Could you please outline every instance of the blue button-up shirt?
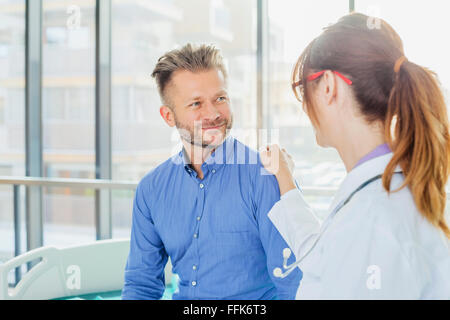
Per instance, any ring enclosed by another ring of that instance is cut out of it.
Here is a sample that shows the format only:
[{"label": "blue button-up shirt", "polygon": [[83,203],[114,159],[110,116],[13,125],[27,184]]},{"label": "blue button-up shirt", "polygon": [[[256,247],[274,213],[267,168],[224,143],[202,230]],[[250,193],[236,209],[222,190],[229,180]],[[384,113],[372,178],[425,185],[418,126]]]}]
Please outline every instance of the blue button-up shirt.
[{"label": "blue button-up shirt", "polygon": [[[134,201],[130,249],[125,271],[125,281],[121,299],[160,299],[165,289],[164,268],[169,255],[175,272],[179,277],[179,292],[172,296],[176,299],[294,299],[302,274],[298,268],[284,279],[274,277],[272,271],[283,264],[282,250],[288,246],[266,215],[280,198],[277,180],[263,168],[258,153],[229,136],[202,165],[203,179],[198,178],[183,150],[151,171],[142,179],[137,188]],[[296,258],[291,255],[291,263]]]}]

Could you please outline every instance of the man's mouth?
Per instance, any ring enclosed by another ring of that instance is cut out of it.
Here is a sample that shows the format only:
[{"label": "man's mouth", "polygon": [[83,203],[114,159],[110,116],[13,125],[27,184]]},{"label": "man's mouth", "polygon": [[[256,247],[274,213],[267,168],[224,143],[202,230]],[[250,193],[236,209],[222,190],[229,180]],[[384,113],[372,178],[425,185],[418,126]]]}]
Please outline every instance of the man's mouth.
[{"label": "man's mouth", "polygon": [[207,127],[202,127],[203,132],[204,131],[208,130],[219,129],[225,125],[225,123],[222,124],[217,126]]}]

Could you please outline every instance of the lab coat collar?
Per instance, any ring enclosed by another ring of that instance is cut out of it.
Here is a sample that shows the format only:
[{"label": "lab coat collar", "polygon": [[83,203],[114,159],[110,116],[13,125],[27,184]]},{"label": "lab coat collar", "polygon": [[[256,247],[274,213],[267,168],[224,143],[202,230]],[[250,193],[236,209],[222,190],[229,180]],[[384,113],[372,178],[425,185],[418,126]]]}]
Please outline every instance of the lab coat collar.
[{"label": "lab coat collar", "polygon": [[[341,184],[335,197],[329,209],[330,213],[340,202],[344,201],[356,189],[365,182],[370,179],[378,175],[383,173],[386,167],[392,158],[393,154],[392,152],[386,154],[369,160],[352,169]],[[402,172],[401,168],[398,165],[393,172]]]}]

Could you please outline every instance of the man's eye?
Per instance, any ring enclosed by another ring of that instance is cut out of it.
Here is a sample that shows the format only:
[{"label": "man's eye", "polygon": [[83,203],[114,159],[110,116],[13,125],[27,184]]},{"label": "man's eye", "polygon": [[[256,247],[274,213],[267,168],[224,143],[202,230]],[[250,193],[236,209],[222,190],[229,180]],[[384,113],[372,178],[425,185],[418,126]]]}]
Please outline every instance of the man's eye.
[{"label": "man's eye", "polygon": [[218,98],[217,97],[217,101],[222,102],[220,101],[225,101],[227,98],[223,96]]},{"label": "man's eye", "polygon": [[196,107],[200,105],[200,102],[194,102],[189,106]]}]

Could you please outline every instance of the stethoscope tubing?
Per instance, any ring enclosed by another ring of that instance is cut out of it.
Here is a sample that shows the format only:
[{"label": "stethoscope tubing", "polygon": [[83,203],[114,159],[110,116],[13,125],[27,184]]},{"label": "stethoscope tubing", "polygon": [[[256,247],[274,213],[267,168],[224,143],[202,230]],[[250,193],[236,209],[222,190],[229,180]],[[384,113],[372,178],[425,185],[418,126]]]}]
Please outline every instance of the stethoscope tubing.
[{"label": "stethoscope tubing", "polygon": [[[354,195],[367,186],[371,183],[377,180],[382,178],[382,174],[373,177],[367,180],[351,193],[346,199],[346,200],[341,202],[332,212],[328,217],[323,226],[318,236],[309,250],[299,259],[290,265],[287,265],[287,260],[290,254],[284,257],[283,268],[287,271],[283,272],[281,270],[281,268],[275,268],[273,271],[275,277],[284,278],[290,274],[310,253],[314,249],[324,233],[327,229],[331,222],[339,211],[352,199]],[[394,172],[394,174],[403,173],[400,171],[398,172]]]}]

